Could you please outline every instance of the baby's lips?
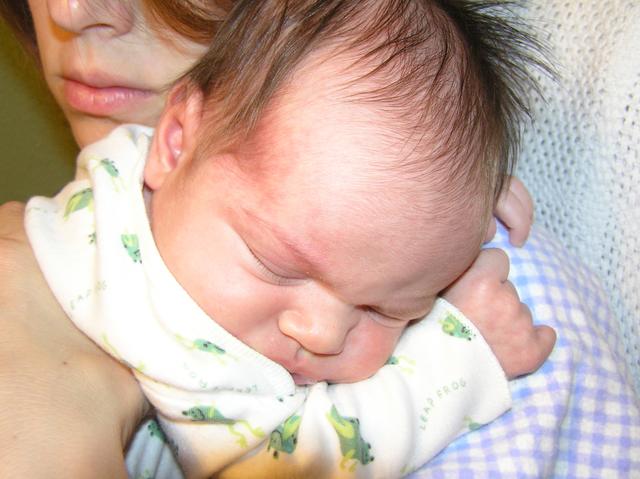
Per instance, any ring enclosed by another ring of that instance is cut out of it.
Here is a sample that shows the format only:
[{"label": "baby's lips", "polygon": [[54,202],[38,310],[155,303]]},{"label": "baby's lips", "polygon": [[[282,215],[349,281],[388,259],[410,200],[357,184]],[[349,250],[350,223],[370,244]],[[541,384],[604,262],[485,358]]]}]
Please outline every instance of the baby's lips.
[{"label": "baby's lips", "polygon": [[318,382],[318,381],[297,373],[291,373],[293,379],[296,385],[301,386],[307,386],[312,385]]}]

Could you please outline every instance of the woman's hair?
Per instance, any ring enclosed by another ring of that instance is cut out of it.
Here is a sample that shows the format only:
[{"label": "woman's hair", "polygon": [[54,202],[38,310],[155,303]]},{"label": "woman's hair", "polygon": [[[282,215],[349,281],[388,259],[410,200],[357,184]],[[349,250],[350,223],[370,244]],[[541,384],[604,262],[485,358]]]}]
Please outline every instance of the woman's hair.
[{"label": "woman's hair", "polygon": [[238,0],[220,27],[207,53],[185,76],[186,84],[194,86],[204,94],[210,119],[207,131],[214,133],[204,140],[201,152],[216,148],[230,138],[234,141],[249,135],[267,105],[310,54],[324,48],[332,49],[332,55],[345,54],[354,59],[351,70],[359,76],[346,87],[359,83],[366,85],[367,91],[360,90],[349,100],[368,103],[382,113],[379,120],[392,124],[414,150],[401,166],[410,178],[421,180],[428,178],[435,171],[440,171],[444,189],[457,184],[456,196],[477,192],[491,204],[497,199],[513,169],[519,146],[521,120],[529,113],[527,97],[537,87],[528,72],[533,63],[544,67],[538,42],[518,27],[506,2],[487,2],[456,0]]},{"label": "woman's hair", "polygon": [[[212,39],[222,19],[229,11],[235,2],[231,0],[141,0],[144,6],[158,22],[157,27],[162,28],[169,27],[177,33],[196,42],[209,43]],[[0,0],[0,15],[28,51],[35,55],[37,51],[36,35],[31,14],[27,0]]]},{"label": "woman's hair", "polygon": [[237,0],[143,0],[146,7],[155,17],[161,25],[167,26],[179,34],[196,42],[206,44],[211,42],[221,22],[231,10]]},{"label": "woman's hair", "polygon": [[14,32],[16,36],[24,46],[26,50],[35,55],[37,51],[36,36],[32,19],[27,0],[0,0],[0,16],[5,20],[7,24]]}]

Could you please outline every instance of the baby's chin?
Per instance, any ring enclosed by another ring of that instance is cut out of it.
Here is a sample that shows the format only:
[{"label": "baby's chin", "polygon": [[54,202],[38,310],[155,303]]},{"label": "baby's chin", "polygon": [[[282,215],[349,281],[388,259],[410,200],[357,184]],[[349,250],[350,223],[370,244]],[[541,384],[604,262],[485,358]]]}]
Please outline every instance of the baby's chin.
[{"label": "baby's chin", "polygon": [[341,378],[335,379],[317,378],[313,378],[297,373],[291,373],[294,383],[298,386],[310,386],[315,384],[319,382],[326,382],[332,384],[341,384],[358,382],[367,379],[371,375],[354,378]]},{"label": "baby's chin", "polygon": [[347,354],[343,353],[333,356],[322,356],[300,350],[304,353],[298,353],[298,359],[302,359],[299,363],[293,365],[280,363],[291,375],[294,382],[297,386],[308,386],[323,382],[331,384],[345,384],[359,382],[370,378],[378,372],[387,362],[389,355],[379,354],[372,356],[357,354]]}]

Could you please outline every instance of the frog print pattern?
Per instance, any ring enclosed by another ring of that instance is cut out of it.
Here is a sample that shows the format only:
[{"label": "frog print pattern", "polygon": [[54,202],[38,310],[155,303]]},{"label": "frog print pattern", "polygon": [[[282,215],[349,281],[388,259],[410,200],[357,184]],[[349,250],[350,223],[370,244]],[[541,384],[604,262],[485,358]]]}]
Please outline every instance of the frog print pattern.
[{"label": "frog print pattern", "polygon": [[271,433],[267,448],[267,452],[273,449],[273,458],[278,459],[280,453],[292,454],[295,450],[297,443],[298,433],[301,421],[301,417],[297,415],[293,415],[287,419]]},{"label": "frog print pattern", "polygon": [[142,263],[138,236],[135,234],[121,234],[121,241],[127,253],[131,259],[135,263]]},{"label": "frog print pattern", "polygon": [[99,165],[105,170],[110,177],[114,178],[118,178],[119,176],[119,172],[113,161],[108,159],[109,158],[104,158],[99,161]]},{"label": "frog print pattern", "polygon": [[167,439],[158,422],[154,420],[150,420],[147,426],[147,430],[150,437],[156,437],[162,442],[166,443]]},{"label": "frog print pattern", "polygon": [[402,371],[408,374],[413,374],[416,361],[410,358],[405,355],[401,355],[397,356],[395,355],[390,356],[385,365],[390,365],[398,367]]},{"label": "frog print pattern", "polygon": [[235,359],[235,357],[229,353],[223,348],[209,340],[200,338],[192,340],[185,338],[178,334],[174,334],[175,339],[181,343],[185,347],[189,349],[194,349],[209,354],[218,361],[222,365],[226,364],[224,358]]},{"label": "frog print pattern", "polygon": [[90,188],[86,188],[77,192],[71,196],[67,202],[64,213],[64,219],[66,220],[71,214],[75,212],[87,208],[90,212],[93,208],[93,190]]},{"label": "frog print pattern", "polygon": [[201,351],[210,353],[216,355],[223,355],[227,352],[224,349],[208,340],[204,339],[196,339],[192,342],[195,348]]},{"label": "frog print pattern", "polygon": [[465,416],[464,421],[465,424],[469,431],[474,431],[481,428],[485,424],[478,423],[472,420],[469,416]]},{"label": "frog print pattern", "polygon": [[465,325],[457,318],[451,313],[447,313],[444,319],[439,321],[442,326],[442,330],[447,334],[453,337],[464,339],[470,341],[476,336],[472,332],[469,327]]},{"label": "frog print pattern", "polygon": [[259,428],[255,428],[250,425],[248,421],[244,420],[237,420],[225,417],[218,409],[213,406],[195,406],[181,413],[192,421],[197,422],[204,422],[221,425],[226,425],[230,433],[237,438],[236,443],[243,448],[247,448],[248,444],[245,435],[235,429],[236,425],[244,426],[245,429],[256,438],[260,438],[264,437],[264,432]]},{"label": "frog print pattern", "polygon": [[341,416],[334,404],[330,411],[326,416],[329,421],[338,435],[342,457],[340,464],[340,468],[351,472],[355,471],[358,462],[363,465],[366,465],[374,460],[374,457],[370,454],[371,444],[365,441],[361,434],[359,419],[352,417],[345,417]]},{"label": "frog print pattern", "polygon": [[88,162],[90,166],[89,169],[95,174],[95,170],[100,170],[106,173],[111,181],[114,191],[119,192],[125,189],[121,178],[120,173],[114,161],[108,158],[97,158],[93,157]]}]

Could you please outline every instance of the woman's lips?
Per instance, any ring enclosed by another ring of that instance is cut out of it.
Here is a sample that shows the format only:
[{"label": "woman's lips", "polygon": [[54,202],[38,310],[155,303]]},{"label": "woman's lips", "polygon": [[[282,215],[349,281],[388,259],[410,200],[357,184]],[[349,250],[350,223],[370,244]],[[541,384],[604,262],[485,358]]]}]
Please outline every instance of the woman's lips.
[{"label": "woman's lips", "polygon": [[118,86],[113,86],[99,87],[86,84],[69,78],[64,78],[64,95],[69,105],[74,109],[87,114],[98,116],[108,116],[128,111],[137,107],[148,98],[154,94],[151,91],[128,87]]}]

